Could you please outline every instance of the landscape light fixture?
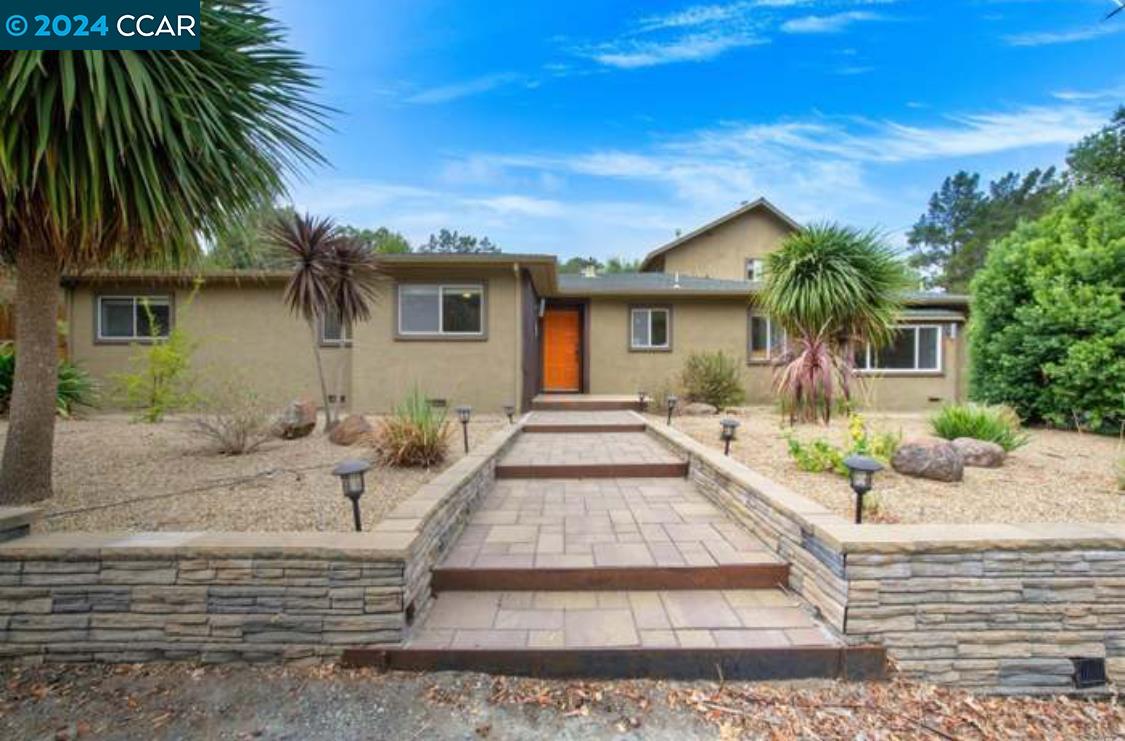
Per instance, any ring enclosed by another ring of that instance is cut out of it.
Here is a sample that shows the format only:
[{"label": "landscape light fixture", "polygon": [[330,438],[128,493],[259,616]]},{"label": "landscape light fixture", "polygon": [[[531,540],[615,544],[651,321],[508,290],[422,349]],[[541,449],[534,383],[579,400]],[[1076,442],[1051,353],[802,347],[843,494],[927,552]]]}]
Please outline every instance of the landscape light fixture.
[{"label": "landscape light fixture", "polygon": [[843,463],[847,467],[851,486],[856,495],[855,524],[862,524],[863,502],[864,495],[871,490],[875,473],[883,469],[882,465],[877,461],[867,456],[859,455],[851,455],[844,459]]},{"label": "landscape light fixture", "polygon": [[735,438],[736,430],[740,425],[740,421],[730,418],[726,418],[720,421],[721,429],[721,438],[724,443],[724,454],[729,456],[731,443]]},{"label": "landscape light fixture", "polygon": [[671,426],[673,413],[678,402],[678,397],[674,395],[669,395],[666,397],[667,417],[667,424]]},{"label": "landscape light fixture", "polygon": [[355,530],[358,532],[362,530],[359,504],[359,500],[365,490],[365,482],[364,477],[365,473],[370,467],[370,463],[361,459],[349,459],[340,463],[333,469],[332,473],[340,478],[344,495],[352,501]]},{"label": "landscape light fixture", "polygon": [[515,404],[505,404],[503,408],[506,415],[510,424],[514,423]]},{"label": "landscape light fixture", "polygon": [[639,390],[637,393],[640,410],[642,413],[646,411],[647,407],[647,391],[643,390]]},{"label": "landscape light fixture", "polygon": [[466,405],[456,406],[455,410],[463,429],[464,452],[468,455],[469,451],[468,425],[471,417],[471,406]]}]

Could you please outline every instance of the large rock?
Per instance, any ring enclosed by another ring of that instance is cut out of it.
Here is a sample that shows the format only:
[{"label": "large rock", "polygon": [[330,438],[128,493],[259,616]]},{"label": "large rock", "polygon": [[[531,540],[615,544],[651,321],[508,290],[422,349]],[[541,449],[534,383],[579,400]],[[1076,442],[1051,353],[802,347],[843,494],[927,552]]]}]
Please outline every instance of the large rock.
[{"label": "large rock", "polygon": [[317,404],[310,400],[305,399],[293,401],[289,404],[278,419],[276,427],[277,436],[289,440],[301,438],[310,434],[316,426],[317,420]]},{"label": "large rock", "polygon": [[679,413],[688,416],[705,416],[718,414],[718,409],[714,406],[706,403],[698,402],[694,402],[683,406]]},{"label": "large rock", "polygon": [[968,466],[985,467],[993,468],[1002,466],[1006,457],[1006,453],[1002,446],[996,443],[965,437],[953,439],[952,444],[961,455],[964,465]]},{"label": "large rock", "polygon": [[354,444],[366,435],[372,432],[373,428],[363,415],[353,414],[348,416],[334,426],[329,434],[329,441],[338,445],[349,446]]},{"label": "large rock", "polygon": [[964,463],[958,449],[950,442],[943,439],[927,437],[917,437],[904,440],[898,448],[891,461],[894,470],[904,475],[948,482],[962,481]]}]

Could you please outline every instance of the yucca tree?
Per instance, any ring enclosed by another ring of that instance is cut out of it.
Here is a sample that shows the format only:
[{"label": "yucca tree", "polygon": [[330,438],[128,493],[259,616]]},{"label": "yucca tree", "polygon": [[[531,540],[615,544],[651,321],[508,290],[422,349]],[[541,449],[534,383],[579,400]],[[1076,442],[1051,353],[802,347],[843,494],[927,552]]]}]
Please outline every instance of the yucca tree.
[{"label": "yucca tree", "polygon": [[265,14],[265,3],[257,0],[204,0],[201,9],[201,50],[187,52],[153,51],[2,52],[0,65],[0,251],[16,272],[17,367],[0,479],[0,503],[35,501],[50,496],[56,374],[56,312],[61,271],[109,265],[178,263],[198,253],[197,237],[214,235],[223,225],[280,193],[289,171],[320,160],[310,141],[312,131],[324,123],[325,110],[308,97],[316,84],[298,53],[285,49],[282,28]]},{"label": "yucca tree", "polygon": [[292,273],[284,291],[283,300],[290,310],[308,322],[325,413],[327,430],[335,424],[320,352],[319,328],[326,316],[337,316],[342,327],[351,327],[370,318],[379,270],[374,251],[365,243],[341,230],[331,219],[284,213],[271,228],[270,235],[275,245],[292,264]]},{"label": "yucca tree", "polygon": [[877,232],[830,223],[815,223],[789,236],[778,250],[767,257],[765,284],[756,301],[761,310],[786,330],[789,345],[779,360],[776,385],[793,422],[798,418],[811,421],[820,416],[827,423],[837,399],[850,400],[855,349],[867,342],[878,349],[892,340],[903,291],[908,287],[908,272],[893,248],[886,244]]}]

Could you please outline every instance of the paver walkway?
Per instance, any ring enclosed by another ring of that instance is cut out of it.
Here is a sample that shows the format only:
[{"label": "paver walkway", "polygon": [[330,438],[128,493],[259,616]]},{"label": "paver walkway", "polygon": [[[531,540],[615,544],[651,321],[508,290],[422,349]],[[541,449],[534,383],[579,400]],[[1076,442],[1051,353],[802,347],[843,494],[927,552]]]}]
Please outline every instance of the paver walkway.
[{"label": "paver walkway", "polygon": [[682,463],[681,459],[651,437],[641,432],[613,433],[549,433],[520,435],[499,463],[504,466],[604,465],[660,464],[671,464]]}]

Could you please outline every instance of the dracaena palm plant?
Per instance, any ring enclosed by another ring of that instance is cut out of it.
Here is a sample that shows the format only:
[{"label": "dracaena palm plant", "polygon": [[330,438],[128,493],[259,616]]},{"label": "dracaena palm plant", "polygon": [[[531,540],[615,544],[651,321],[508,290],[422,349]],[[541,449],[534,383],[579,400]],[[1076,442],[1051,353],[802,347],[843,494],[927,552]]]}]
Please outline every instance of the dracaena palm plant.
[{"label": "dracaena palm plant", "polygon": [[290,310],[308,322],[311,330],[313,349],[326,418],[326,429],[330,429],[336,422],[330,402],[320,351],[319,327],[329,315],[338,318],[341,327],[350,327],[369,318],[375,298],[379,269],[373,250],[365,243],[343,232],[331,219],[283,213],[271,227],[270,235],[274,244],[292,264],[292,273],[284,291],[283,300]]},{"label": "dracaena palm plant", "polygon": [[0,257],[15,268],[17,364],[0,480],[0,503],[35,501],[50,496],[56,384],[56,316],[61,271],[143,263],[153,266],[182,264],[199,254],[198,236],[212,237],[230,222],[278,195],[294,169],[321,161],[311,143],[313,132],[324,125],[326,109],[310,100],[316,83],[300,55],[286,48],[283,29],[268,16],[262,0],[203,0],[200,13],[201,45],[199,51],[0,51]]},{"label": "dracaena palm plant", "polygon": [[854,350],[866,343],[878,349],[893,339],[895,322],[901,307],[901,296],[908,284],[908,272],[894,250],[876,233],[831,223],[813,224],[787,238],[780,248],[767,258],[765,284],[757,299],[757,306],[785,329],[790,343],[778,362],[775,385],[791,420],[830,420],[833,408],[839,402],[850,402],[854,373]]}]

